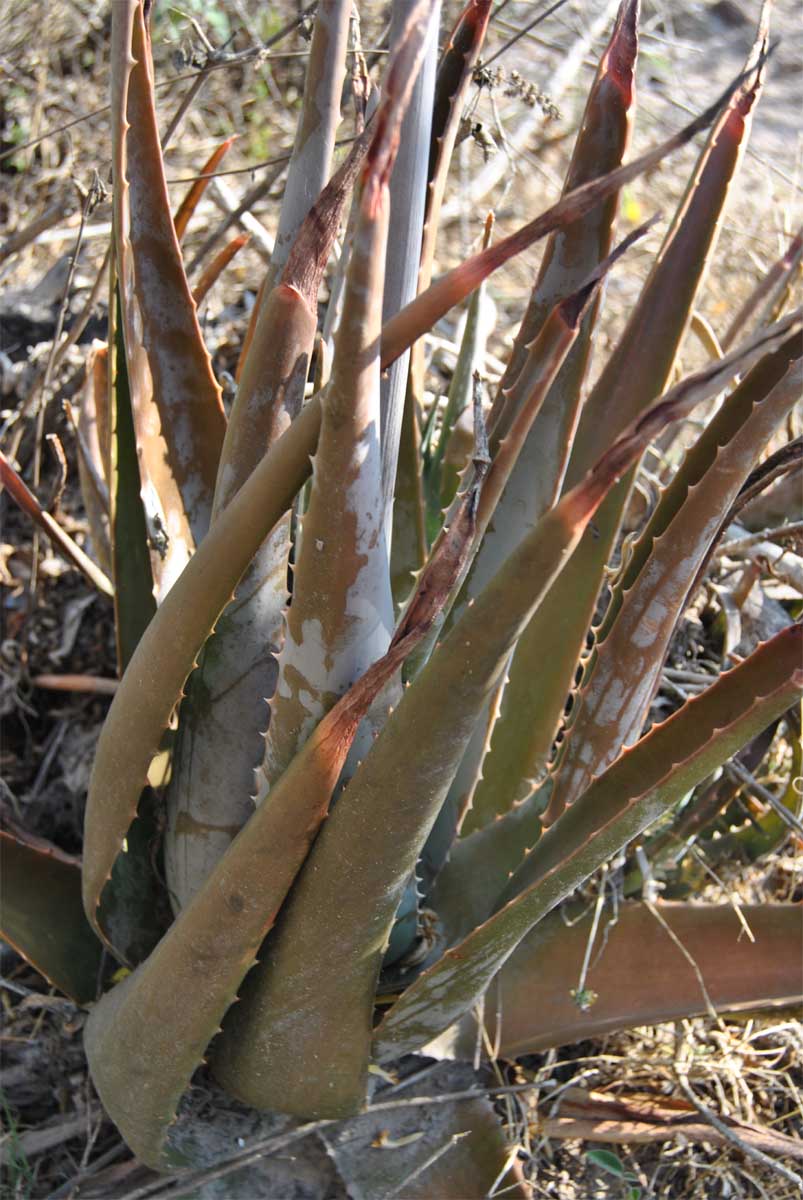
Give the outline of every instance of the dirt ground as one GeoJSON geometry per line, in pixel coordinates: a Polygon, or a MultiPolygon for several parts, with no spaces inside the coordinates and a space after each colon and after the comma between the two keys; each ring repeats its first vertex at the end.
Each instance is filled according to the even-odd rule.
{"type": "MultiPolygon", "coordinates": [[[[53,344],[81,315],[105,254],[111,213],[108,199],[87,207],[94,180],[108,180],[110,153],[107,116],[109,5],[105,0],[6,0],[0,44],[0,420],[2,444],[43,504],[78,541],[87,544],[87,524],[79,489],[75,435],[64,401],[79,402],[89,343],[104,334],[106,301],[102,288],[78,343],[53,362],[53,344]],[[26,231],[41,217],[40,232],[26,240],[26,231]]],[[[679,1101],[676,1063],[685,1062],[697,1093],[714,1112],[803,1139],[803,1035],[798,1014],[781,1012],[745,1020],[699,1019],[623,1033],[497,1066],[494,1082],[534,1085],[499,1108],[538,1196],[582,1200],[586,1197],[789,1197],[800,1194],[790,1178],[720,1137],[604,1147],[542,1134],[562,1090],[576,1085],[625,1097],[648,1091],[679,1101]]],[[[4,494],[0,498],[0,580],[3,590],[0,654],[0,809],[4,819],[79,855],[85,795],[94,747],[110,698],[102,692],[50,690],[42,677],[76,675],[112,680],[116,672],[112,607],[30,525],[4,494]]],[[[0,943],[2,1157],[4,1197],[134,1197],[155,1178],[135,1163],[93,1094],[81,1046],[82,1013],[0,943]]],[[[463,143],[456,155],[448,234],[438,254],[444,266],[475,244],[486,208],[494,207],[501,232],[523,222],[556,198],[588,84],[615,9],[608,0],[572,0],[498,60],[548,98],[529,108],[521,88],[482,94],[473,117],[484,133],[463,143]],[[495,179],[493,146],[502,150],[495,179]]],[[[274,57],[210,73],[173,138],[165,159],[177,202],[215,144],[236,132],[221,192],[202,201],[186,244],[190,261],[220,223],[222,210],[263,179],[269,184],[249,208],[267,242],[275,226],[283,160],[292,142],[294,112],[304,76],[304,27],[277,42],[274,57]]],[[[803,73],[798,2],[783,0],[775,6],[772,35],[778,39],[739,186],[728,209],[701,311],[718,332],[801,223],[803,73]]],[[[654,143],[710,101],[741,68],[759,6],[746,0],[653,0],[644,3],[635,153],[654,143]]],[[[202,37],[243,51],[269,39],[298,12],[295,4],[244,0],[188,0],[176,8],[157,0],[154,44],[162,126],[176,110],[204,53],[202,37]]],[[[266,255],[257,233],[209,294],[200,315],[217,374],[228,389],[266,255]]],[[[747,869],[726,862],[718,880],[700,880],[701,897],[786,900],[803,897],[799,858],[791,839],[772,860],[747,869]]],[[[534,249],[507,267],[489,288],[498,312],[486,369],[492,377],[525,303],[539,255],[534,249]]],[[[690,149],[624,195],[624,226],[660,208],[668,220],[696,151],[690,149]]],[[[599,351],[614,337],[667,226],[664,220],[611,280],[599,351]]],[[[500,3],[488,38],[487,59],[545,5],[500,3]]],[[[363,42],[377,71],[387,22],[384,3],[361,5],[363,42]]],[[[317,1195],[341,1196],[319,1145],[306,1157],[321,1162],[317,1195]]],[[[701,350],[690,341],[683,360],[693,364],[701,350]]],[[[275,1196],[302,1195],[285,1182],[275,1196]]],[[[450,1],[443,8],[453,17],[462,5],[450,1]]]]}

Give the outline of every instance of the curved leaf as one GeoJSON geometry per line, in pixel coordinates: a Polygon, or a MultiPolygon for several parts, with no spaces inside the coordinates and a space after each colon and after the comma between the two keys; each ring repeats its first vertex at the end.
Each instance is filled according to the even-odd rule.
{"type": "Polygon", "coordinates": [[[803,689],[803,625],[783,631],[649,733],[598,777],[584,794],[538,842],[500,896],[496,913],[424,973],[391,1009],[375,1033],[374,1054],[380,1062],[425,1045],[472,1007],[529,930],[601,865],[784,710],[803,689]]]}
{"type": "Polygon", "coordinates": [[[374,991],[395,913],[482,707],[499,678],[514,643],[613,483],[622,477],[665,423],[687,413],[735,363],[732,356],[689,378],[634,424],[576,487],[548,511],[446,638],[408,689],[327,820],[255,972],[231,1018],[236,1035],[221,1060],[226,1086],[253,1105],[307,1114],[344,1115],[357,1110],[364,1099],[374,991]]]}
{"type": "Polygon", "coordinates": [[[38,839],[22,840],[7,832],[0,832],[0,936],[10,944],[57,988],[81,1005],[95,1000],[101,978],[101,947],[85,917],[81,903],[80,863],[38,839]]]}
{"type": "MultiPolygon", "coordinates": [[[[548,393],[521,450],[454,609],[451,620],[457,617],[464,604],[479,592],[525,532],[558,497],[579,413],[582,384],[590,357],[592,333],[600,307],[600,297],[593,299],[576,340],[548,393]]],[[[639,0],[624,0],[592,85],[564,185],[564,194],[618,167],[626,151],[632,129],[639,0]]],[[[548,236],[535,285],[497,394],[491,421],[511,405],[510,389],[516,383],[531,346],[553,306],[582,284],[610,250],[618,197],[615,192],[582,219],[548,236]]],[[[444,849],[433,859],[432,870],[438,870],[459,821],[466,815],[462,827],[468,832],[507,806],[505,790],[496,784],[495,773],[509,763],[509,755],[486,755],[505,683],[494,701],[495,712],[483,715],[454,780],[436,829],[440,829],[444,849]]]]}
{"type": "MultiPolygon", "coordinates": [[[[490,1043],[502,1058],[514,1058],[551,1047],[605,1035],[619,1029],[711,1013],[711,1005],[720,1013],[781,1003],[794,1004],[803,998],[803,974],[798,957],[803,928],[803,907],[799,904],[740,905],[741,921],[731,905],[660,903],[657,918],[644,903],[630,902],[602,919],[599,933],[590,950],[591,962],[585,981],[588,1002],[582,1005],[575,998],[589,944],[593,915],[568,922],[560,911],[540,922],[522,941],[491,984],[484,1008],[484,1026],[490,1043]],[[755,940],[744,935],[746,924],[755,940]]],[[[470,1013],[426,1049],[471,1058],[478,1039],[477,1019],[470,1013]]]]}
{"type": "MultiPolygon", "coordinates": [[[[180,907],[192,893],[253,810],[255,772],[264,751],[263,737],[268,718],[267,700],[276,687],[276,661],[287,597],[290,513],[286,512],[261,544],[201,656],[200,668],[191,678],[182,708],[168,804],[169,822],[166,844],[166,865],[173,901],[180,907]]],[[[316,328],[317,293],[346,201],[368,144],[360,137],[303,222],[287,259],[282,279],[264,302],[252,336],[252,352],[246,357],[223,446],[215,498],[214,521],[272,445],[276,443],[301,407],[316,328]]]]}
{"type": "Polygon", "coordinates": [[[550,805],[543,820],[552,822],[616,756],[639,736],[655,690],[669,642],[700,567],[739,490],[773,433],[799,399],[801,388],[800,360],[803,355],[803,335],[799,331],[781,348],[758,363],[711,420],[664,495],[627,565],[621,584],[617,584],[581,688],[576,695],[561,748],[550,805]]]}
{"type": "Polygon", "coordinates": [[[112,122],[115,244],[128,375],[140,462],[144,507],[152,516],[151,535],[157,547],[152,561],[161,594],[169,587],[208,528],[225,423],[220,394],[202,338],[169,206],[153,96],[153,69],[149,34],[142,0],[120,0],[112,12],[112,122]]]}
{"type": "MultiPolygon", "coordinates": [[[[752,113],[761,91],[767,14],[765,10],[745,72],[713,126],[682,201],[623,334],[583,406],[566,477],[566,488],[582,477],[596,455],[668,385],[678,349],[715,244],[725,200],[745,148],[752,113]]],[[[586,640],[631,483],[626,479],[606,500],[560,581],[520,640],[512,663],[500,713],[475,798],[481,813],[504,812],[524,794],[548,761],[586,640]],[[551,647],[548,669],[543,669],[545,645],[551,647]]]]}

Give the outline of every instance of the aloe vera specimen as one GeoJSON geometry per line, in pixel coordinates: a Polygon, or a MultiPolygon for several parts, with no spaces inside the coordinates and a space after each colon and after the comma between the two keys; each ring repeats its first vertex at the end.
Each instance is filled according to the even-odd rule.
{"type": "MultiPolygon", "coordinates": [[[[91,1070],[103,1103],[141,1159],[164,1169],[182,1158],[182,1099],[203,1060],[232,1097],[302,1117],[349,1118],[366,1104],[371,1065],[446,1042],[459,1054],[478,1003],[501,987],[516,999],[509,1051],[704,1008],[687,978],[630,991],[646,909],[629,909],[603,977],[599,1025],[585,1024],[567,1005],[567,962],[552,914],[582,883],[784,712],[803,691],[800,625],[791,625],[650,731],[642,726],[686,600],[747,477],[784,425],[798,389],[803,316],[775,309],[702,370],[678,382],[670,379],[764,79],[766,16],[744,71],[702,115],[634,161],[625,162],[636,86],[638,2],[624,0],[590,94],[561,200],[433,282],[430,270],[449,153],[491,6],[470,2],[446,45],[435,85],[431,6],[400,5],[376,111],[331,174],[350,5],[321,3],[278,237],[239,367],[237,397],[225,426],[167,202],[155,114],[146,4],[121,0],[112,9],[115,230],[120,322],[110,350],[109,531],[123,675],[99,741],[87,806],[80,915],[75,865],[54,865],[45,849],[14,843],[9,938],[73,995],[89,1003],[101,944],[134,969],[93,1003],[85,1032],[91,1070]],[[422,335],[511,256],[548,237],[533,294],[485,425],[476,402],[474,452],[441,520],[430,503],[431,546],[394,622],[389,535],[396,475],[396,516],[423,489],[424,459],[399,451],[399,400],[407,388],[406,352],[413,346],[412,400],[419,397],[422,335]],[[706,145],[629,323],[580,410],[604,274],[627,269],[632,233],[611,255],[619,189],[711,125],[706,145]],[[670,481],[631,547],[589,655],[579,663],[630,483],[647,446],[670,425],[725,392],[725,399],[670,481]],[[173,914],[154,930],[152,901],[136,886],[153,767],[177,708],[163,848],[173,914]],[[335,356],[305,403],[320,297],[334,240],[351,207],[342,307],[330,314],[335,356]],[[180,363],[158,325],[172,296],[189,368],[173,413],[153,418],[180,363]],[[401,217],[421,288],[402,308],[399,264],[386,245],[401,217]],[[519,1028],[536,972],[539,987],[558,998],[545,1024],[519,1028]],[[48,899],[26,917],[20,864],[29,855],[48,899]],[[560,747],[553,741],[580,664],[582,675],[560,747]],[[149,220],[159,231],[163,270],[141,232],[149,220]],[[45,922],[59,934],[56,956],[40,953],[45,922]],[[311,474],[308,503],[295,526],[289,513],[311,474]],[[150,554],[161,522],[172,555],[150,554]]],[[[801,992],[793,965],[800,910],[756,911],[757,951],[751,956],[727,948],[709,989],[721,1005],[766,1004],[801,992]]],[[[412,1170],[421,1194],[456,1194],[475,1170],[477,1190],[505,1170],[504,1149],[481,1109],[462,1165],[444,1173],[424,1152],[412,1170]]],[[[665,910],[691,944],[726,935],[718,911],[665,910]]],[[[335,1161],[370,1191],[338,1137],[331,1137],[335,1161]]],[[[373,1195],[392,1194],[390,1175],[377,1174],[373,1195]]],[[[150,881],[164,907],[165,889],[155,872],[150,881]]]]}

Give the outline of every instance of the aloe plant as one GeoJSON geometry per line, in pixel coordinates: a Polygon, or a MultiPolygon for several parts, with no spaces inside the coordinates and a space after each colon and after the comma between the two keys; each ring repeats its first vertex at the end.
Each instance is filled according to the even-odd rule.
{"type": "MultiPolygon", "coordinates": [[[[747,479],[799,396],[803,316],[774,304],[699,371],[679,380],[674,372],[764,82],[768,37],[766,9],[742,74],[698,118],[637,159],[625,163],[634,107],[639,0],[623,0],[588,97],[561,200],[509,235],[432,281],[440,207],[459,120],[488,22],[490,0],[470,0],[437,63],[437,5],[398,3],[378,102],[335,172],[331,160],[345,68],[350,2],[320,0],[278,235],[241,357],[236,398],[227,420],[202,337],[179,245],[200,189],[171,217],[155,109],[147,3],[119,0],[112,6],[113,243],[109,342],[91,356],[80,446],[87,510],[113,584],[75,548],[78,565],[114,596],[121,679],[97,745],[81,865],[21,834],[5,835],[5,936],[55,984],[89,1008],[85,1046],[100,1099],[137,1156],[161,1170],[185,1163],[181,1100],[201,1062],[235,1099],[302,1118],[349,1119],[365,1107],[372,1070],[407,1053],[472,1054],[488,995],[492,1038],[509,1054],[640,1022],[722,1007],[757,1006],[799,996],[800,909],[782,905],[750,911],[756,942],[739,941],[739,924],[720,909],[665,905],[666,920],[692,946],[705,987],[685,960],[644,983],[645,903],[628,903],[593,982],[600,1006],[572,1002],[585,926],[565,935],[556,911],[609,859],[629,850],[660,817],[666,822],[719,767],[788,711],[803,689],[800,624],[790,624],[651,729],[648,716],[673,634],[747,479]],[[584,387],[606,274],[627,269],[627,251],[653,221],[613,246],[620,188],[707,130],[696,166],[624,332],[587,396],[584,387]],[[544,238],[542,262],[504,374],[485,407],[478,287],[513,255],[544,238]],[[653,440],[704,403],[710,418],[620,556],[622,519],[641,457],[653,440]],[[447,414],[421,411],[422,335],[473,293],[447,414]],[[325,330],[334,332],[331,365],[315,354],[319,295],[339,229],[348,224],[325,330]],[[460,410],[473,411],[473,433],[458,485],[449,448],[460,410]],[[408,260],[388,250],[390,220],[421,251],[416,291],[408,260]],[[591,624],[612,577],[602,617],[591,624]]],[[[503,1139],[483,1109],[468,1140],[449,1151],[455,1173],[481,1196],[506,1169],[503,1139]]],[[[4,460],[12,491],[36,517],[36,502],[4,460]]],[[[423,1143],[415,1185],[436,1187],[423,1143]]],[[[375,1196],[399,1186],[377,1176],[375,1196]]]]}

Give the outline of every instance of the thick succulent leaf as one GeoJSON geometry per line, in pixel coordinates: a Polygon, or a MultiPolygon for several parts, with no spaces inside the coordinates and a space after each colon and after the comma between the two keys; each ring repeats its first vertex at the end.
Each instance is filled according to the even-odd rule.
{"type": "Polygon", "coordinates": [[[302,223],[317,200],[329,177],[337,127],[340,122],[340,104],[345,68],[351,5],[348,0],[322,0],[316,7],[312,38],[310,42],[301,112],[287,173],[274,249],[267,278],[266,296],[281,276],[302,223]]]}
{"type": "Polygon", "coordinates": [[[320,404],[313,399],[267,454],[216,522],[147,627],[122,678],[100,735],[90,784],[85,821],[84,864],[84,898],[88,917],[94,922],[98,900],[131,823],[150,766],[195,659],[262,541],[290,506],[309,469],[309,448],[316,443],[320,420],[320,404]]]}
{"type": "MultiPolygon", "coordinates": [[[[671,934],[645,904],[631,901],[602,919],[598,935],[591,948],[591,964],[585,978],[586,1002],[581,1007],[576,997],[591,932],[593,915],[569,923],[560,911],[549,916],[525,937],[491,984],[482,1013],[488,1038],[500,1057],[510,1058],[590,1038],[597,1038],[619,1029],[710,1013],[712,1005],[719,1013],[779,1003],[795,1004],[803,998],[803,979],[799,951],[803,928],[803,908],[798,904],[768,904],[739,907],[754,940],[745,935],[744,925],[730,905],[662,903],[656,909],[671,934]]],[[[458,1058],[473,1057],[479,1033],[475,1014],[468,1014],[426,1049],[458,1058]]]]}
{"type": "MultiPolygon", "coordinates": [[[[85,904],[92,920],[99,895],[135,811],[139,792],[172,710],[199,651],[260,543],[287,509],[309,473],[308,455],[314,450],[320,425],[320,402],[314,397],[265,457],[211,531],[178,582],[179,591],[164,616],[160,612],[151,623],[128,676],[117,693],[100,740],[87,811],[85,867],[85,904]]],[[[564,221],[594,207],[605,195],[621,186],[624,176],[618,173],[580,189],[581,203],[577,209],[577,191],[558,205],[564,221]]],[[[669,142],[671,149],[689,138],[715,116],[716,105],[669,142]]],[[[639,162],[639,171],[668,152],[666,144],[639,162]]],[[[555,218],[555,209],[537,224],[536,234],[547,234],[555,218]]],[[[507,258],[529,240],[515,239],[504,248],[507,258]]],[[[390,351],[383,346],[383,366],[402,348],[396,344],[390,351]]],[[[117,4],[118,23],[126,7],[117,4]]],[[[468,292],[477,285],[469,280],[468,292]]]]}
{"type": "Polygon", "coordinates": [[[151,538],[160,535],[153,565],[161,594],[168,588],[209,526],[216,473],[226,424],[219,391],[201,335],[169,207],[153,97],[153,71],[149,35],[142,0],[123,0],[112,9],[112,115],[115,240],[125,345],[146,513],[152,513],[151,538]]]}
{"type": "Polygon", "coordinates": [[[343,310],[337,332],[331,377],[322,397],[322,420],[308,505],[301,524],[293,576],[293,602],[285,619],[284,638],[257,797],[262,802],[322,716],[357,678],[386,652],[390,641],[393,619],[382,496],[379,335],[381,327],[386,247],[390,215],[388,179],[393,166],[402,122],[420,64],[428,24],[421,4],[413,9],[383,81],[383,101],[373,122],[368,152],[360,183],[359,208],[350,251],[343,310]]]}
{"type": "MultiPolygon", "coordinates": [[[[416,292],[426,200],[433,103],[438,53],[438,31],[440,24],[440,2],[431,3],[430,24],[422,63],[404,120],[396,162],[390,180],[390,200],[393,217],[393,236],[388,242],[383,303],[383,325],[414,297],[416,292]]],[[[402,423],[407,389],[409,358],[408,352],[400,356],[382,376],[381,386],[384,529],[389,545],[393,539],[393,503],[402,433],[402,423]]],[[[412,0],[392,5],[390,35],[390,46],[395,48],[403,34],[408,14],[414,6],[412,0]]],[[[409,590],[409,580],[404,572],[403,591],[405,598],[409,590]]],[[[409,553],[416,555],[417,546],[415,542],[409,553]]]]}
{"type": "Polygon", "coordinates": [[[107,352],[108,370],[109,456],[109,519],[113,574],[115,582],[114,603],[118,673],[122,675],[144,631],[156,609],[146,518],[141,495],[141,485],[124,341],[120,321],[120,303],[115,284],[111,291],[114,319],[110,321],[110,347],[107,352]]]}
{"type": "MultiPolygon", "coordinates": [[[[630,234],[583,282],[577,290],[555,306],[547,316],[540,331],[528,349],[527,357],[507,397],[510,403],[497,421],[491,435],[489,448],[490,464],[481,463],[484,480],[477,511],[477,539],[466,565],[466,572],[487,529],[546,396],[577,337],[585,311],[593,301],[608,271],[616,261],[649,227],[651,221],[630,234]]],[[[465,469],[469,486],[479,467],[476,460],[465,469]]],[[[453,514],[448,511],[443,522],[447,530],[453,514]]],[[[475,405],[481,402],[480,394],[475,396],[475,405]]],[[[481,385],[475,377],[475,389],[481,385]]],[[[453,501],[453,510],[459,501],[453,501]]]]}
{"type": "MultiPolygon", "coordinates": [[[[427,594],[401,631],[392,648],[326,716],[269,796],[214,868],[204,887],[193,896],[147,961],[97,1005],[87,1026],[87,1050],[95,1082],[106,1106],[136,1152],[147,1162],[164,1165],[171,1160],[166,1138],[180,1096],[235,994],[301,865],[324,815],[356,729],[378,692],[397,671],[405,656],[427,629],[414,624],[424,614],[431,621],[432,595],[427,594]]],[[[383,211],[383,192],[420,39],[422,7],[418,8],[401,56],[390,66],[389,105],[378,120],[362,196],[371,220],[383,211]]],[[[202,547],[216,546],[221,530],[230,532],[231,519],[251,507],[264,461],[220,513],[202,547]]],[[[91,811],[87,827],[87,846],[96,830],[107,860],[114,857],[116,829],[111,833],[91,811]]],[[[85,876],[86,907],[91,914],[104,877],[96,871],[85,876]]],[[[203,555],[201,548],[166,601],[168,611],[203,555]]],[[[97,779],[99,753],[90,798],[103,790],[97,779]]],[[[230,562],[245,564],[235,550],[230,562]]],[[[144,712],[142,725],[154,727],[144,712]]]]}
{"type": "Polygon", "coordinates": [[[799,332],[778,350],[759,362],[712,419],[666,491],[617,584],[568,723],[545,822],[551,822],[584,791],[591,779],[616,758],[623,747],[638,738],[655,691],[669,642],[698,571],[752,466],[800,396],[803,335],[799,332]]]}
{"type": "Polygon", "coordinates": [[[784,710],[803,691],[803,626],[793,626],[771,640],[621,755],[539,841],[502,892],[494,915],[445,955],[416,981],[389,1012],[375,1034],[374,1055],[382,1061],[425,1045],[471,1008],[529,930],[605,862],[784,710]]]}
{"type": "Polygon", "coordinates": [[[324,718],[274,789],[269,802],[261,805],[215,865],[204,886],[193,895],[149,957],[95,1005],[86,1028],[86,1048],[93,1079],[105,1107],[134,1152],[148,1164],[163,1167],[180,1163],[166,1141],[180,1098],[236,994],[278,912],[320,826],[357,727],[382,686],[393,675],[420,634],[416,631],[396,644],[324,718]]]}
{"type": "Polygon", "coordinates": [[[52,984],[81,1005],[94,1000],[100,983],[102,949],[84,914],[81,902],[80,863],[39,839],[20,839],[7,832],[0,832],[0,936],[10,944],[52,984]]]}
{"type": "MultiPolygon", "coordinates": [[[[518,864],[522,854],[539,836],[544,811],[550,804],[553,781],[532,791],[534,784],[523,755],[534,734],[510,715],[509,721],[494,728],[494,751],[505,745],[511,759],[509,770],[498,769],[495,780],[507,787],[499,817],[471,831],[453,848],[451,858],[441,873],[431,900],[442,917],[449,942],[468,931],[488,910],[494,896],[518,864]],[[507,737],[512,729],[520,736],[497,741],[500,731],[507,737]]],[[[794,376],[786,377],[796,338],[800,338],[800,314],[792,314],[766,333],[757,336],[741,348],[685,380],[651,410],[656,415],[666,408],[676,411],[717,391],[723,383],[755,361],[763,348],[772,350],[739,390],[738,396],[688,459],[676,485],[669,488],[662,504],[661,524],[668,526],[690,493],[693,515],[696,494],[720,482],[716,458],[722,442],[728,438],[729,421],[736,427],[730,431],[735,438],[742,423],[750,417],[752,408],[777,385],[779,390],[764,415],[777,403],[781,409],[794,402],[794,376]],[[714,466],[706,486],[700,482],[714,459],[714,466]]],[[[540,671],[551,669],[551,660],[561,652],[558,636],[568,616],[553,607],[559,590],[553,587],[544,601],[554,619],[548,662],[542,653],[530,678],[530,688],[538,689],[540,671]]],[[[652,547],[653,538],[645,535],[633,550],[634,570],[623,575],[625,585],[632,585],[652,547]]],[[[739,475],[739,454],[748,460],[756,451],[748,428],[745,451],[743,441],[736,440],[731,465],[739,475]]],[[[629,680],[641,678],[637,673],[621,681],[619,696],[625,702],[636,689],[629,680]]],[[[573,577],[579,561],[575,553],[565,569],[573,577]]],[[[728,456],[723,454],[723,484],[728,487],[728,456]]],[[[522,636],[527,640],[538,620],[538,615],[522,636]]],[[[714,536],[721,525],[721,516],[711,523],[714,536]]],[[[652,421],[649,412],[635,427],[644,426],[652,421]]],[[[508,689],[515,678],[515,655],[508,689]]],[[[611,611],[617,610],[616,591],[611,611]]],[[[650,528],[655,536],[661,525],[650,528]]],[[[575,613],[569,608],[568,619],[575,613]]]]}
{"type": "MultiPolygon", "coordinates": [[[[624,333],[584,405],[567,471],[567,487],[579,479],[605,444],[665,389],[714,245],[728,191],[745,146],[752,111],[761,89],[761,68],[754,64],[765,41],[763,25],[745,75],[713,127],[684,197],[624,333]]],[[[565,572],[517,646],[481,782],[474,795],[480,815],[504,811],[528,790],[528,781],[539,774],[549,757],[586,639],[629,490],[627,480],[607,498],[565,572]],[[549,670],[543,670],[545,645],[550,645],[549,670]]]]}
{"type": "MultiPolygon", "coordinates": [[[[252,811],[256,788],[255,771],[264,753],[264,731],[269,720],[266,698],[274,693],[277,674],[276,660],[287,598],[290,515],[287,511],[263,541],[202,654],[199,669],[191,677],[182,709],[168,800],[168,828],[165,850],[167,875],[174,904],[180,907],[198,886],[252,811]]],[[[303,222],[279,282],[263,304],[240,379],[222,450],[213,522],[301,408],[316,326],[317,292],[352,184],[364,157],[367,141],[360,137],[303,222]]]]}
{"type": "Polygon", "coordinates": [[[307,1114],[345,1115],[358,1109],[364,1098],[374,990],[396,911],[483,704],[499,679],[513,644],[612,485],[623,476],[666,423],[686,414],[735,363],[731,358],[689,378],[630,428],[582,481],[542,518],[438,648],[403,697],[325,824],[265,951],[265,958],[232,1016],[237,1032],[234,1046],[224,1054],[225,1085],[251,1104],[307,1114]]]}
{"type": "MultiPolygon", "coordinates": [[[[792,337],[758,364],[712,423],[665,496],[653,521],[635,548],[609,612],[618,611],[617,596],[633,586],[643,566],[644,596],[659,592],[657,603],[666,604],[666,627],[663,644],[657,638],[640,647],[640,620],[631,625],[626,641],[609,660],[617,683],[600,691],[606,705],[638,705],[638,728],[652,694],[648,672],[626,666],[636,652],[649,655],[654,673],[659,670],[669,635],[700,563],[753,462],[782,416],[794,404],[799,388],[792,360],[800,355],[799,318],[793,316],[776,326],[768,343],[760,336],[697,377],[710,393],[756,357],[756,345],[772,346],[792,333],[792,337]],[[655,541],[666,533],[660,549],[669,556],[669,581],[658,579],[660,554],[646,566],[655,541]],[[631,679],[646,680],[644,694],[629,685],[631,679]],[[671,524],[689,495],[682,518],[671,524]]],[[[583,591],[576,577],[584,562],[576,553],[564,572],[577,588],[557,587],[546,597],[544,610],[538,614],[517,644],[501,706],[503,718],[496,722],[473,799],[480,811],[477,821],[463,823],[468,837],[484,827],[496,813],[512,813],[510,822],[491,828],[488,835],[454,851],[462,861],[478,860],[470,887],[484,896],[496,870],[505,873],[514,867],[517,848],[532,844],[539,833],[541,809],[512,810],[531,793],[533,782],[543,774],[548,748],[542,714],[532,712],[532,701],[517,709],[514,703],[526,688],[540,696],[544,676],[550,682],[556,660],[568,669],[569,664],[559,636],[578,614],[570,599],[583,591]],[[548,658],[533,645],[534,632],[541,630],[545,613],[552,618],[548,658]]],[[[441,821],[448,815],[452,827],[465,802],[466,779],[458,771],[441,821]]],[[[465,916],[448,903],[449,922],[465,930],[465,916]]],[[[551,820],[559,809],[553,792],[549,808],[551,820]]],[[[577,736],[577,754],[585,754],[583,736],[577,736]]],[[[444,885],[451,896],[455,878],[450,874],[444,885]]],[[[620,740],[608,761],[622,748],[620,740]]]]}
{"type": "Polygon", "coordinates": [[[721,110],[731,111],[726,107],[745,81],[741,74],[713,104],[685,127],[637,159],[574,189],[539,216],[515,232],[443,275],[386,324],[383,330],[382,358],[383,366],[389,365],[419,337],[425,333],[452,307],[468,296],[481,282],[510,259],[550,233],[583,218],[609,196],[640,175],[653,169],[668,155],[685,145],[716,119],[721,110]]]}
{"type": "Polygon", "coordinates": [[[485,533],[530,436],[535,422],[565,360],[575,345],[589,308],[594,305],[607,274],[622,255],[647,232],[658,218],[654,217],[633,231],[563,299],[546,315],[537,334],[530,345],[515,381],[504,393],[505,406],[494,423],[490,436],[492,463],[481,497],[478,515],[478,529],[485,533]]]}
{"type": "MultiPolygon", "coordinates": [[[[600,60],[588,97],[564,184],[563,195],[619,167],[630,143],[633,121],[640,0],[622,0],[608,45],[600,60]]],[[[527,355],[527,350],[553,306],[578,287],[610,250],[618,197],[615,191],[581,220],[555,232],[548,237],[528,306],[517,333],[499,390],[496,412],[505,406],[504,393],[515,381],[527,355]]],[[[574,394],[583,378],[590,351],[590,335],[596,319],[598,303],[588,311],[582,335],[562,375],[571,413],[566,419],[569,430],[576,418],[577,403],[574,394]]],[[[561,438],[560,454],[567,453],[561,438]]]]}
{"type": "Polygon", "coordinates": [[[558,570],[562,551],[575,532],[577,516],[566,507],[547,516],[518,568],[504,573],[485,604],[480,600],[411,684],[327,820],[265,949],[261,969],[230,1016],[238,1040],[222,1059],[224,1085],[250,1104],[312,1115],[341,1116],[358,1110],[364,1099],[374,988],[394,916],[472,725],[472,720],[509,648],[523,606],[526,613],[538,580],[558,570]]]}
{"type": "Polygon", "coordinates": [[[406,1086],[402,1096],[412,1102],[397,1109],[381,1107],[385,1096],[382,1092],[375,1098],[379,1108],[341,1126],[326,1127],[321,1135],[342,1179],[347,1180],[350,1200],[388,1200],[402,1196],[406,1200],[482,1200],[502,1189],[501,1195],[522,1199],[531,1193],[519,1180],[516,1162],[511,1163],[511,1148],[490,1099],[479,1094],[450,1102],[433,1104],[428,1099],[436,1095],[441,1102],[450,1093],[476,1092],[477,1078],[472,1069],[464,1064],[440,1064],[419,1083],[406,1086]],[[420,1095],[421,1104],[411,1103],[420,1095]]]}
{"type": "Polygon", "coordinates": [[[567,476],[570,487],[619,432],[662,392],[671,375],[680,342],[691,317],[694,303],[714,249],[729,188],[745,151],[754,109],[761,93],[767,32],[764,20],[746,65],[744,77],[715,121],[658,256],[624,332],[584,406],[567,476]]]}
{"type": "MultiPolygon", "coordinates": [[[[599,297],[593,298],[576,341],[547,394],[513,468],[451,615],[454,621],[466,603],[484,587],[524,533],[558,497],[579,412],[582,382],[589,362],[592,335],[599,309],[599,297]]],[[[624,0],[590,91],[564,187],[564,194],[616,168],[622,161],[631,133],[639,3],[635,0],[624,0]]],[[[529,306],[516,337],[494,408],[497,418],[508,404],[509,393],[551,309],[584,282],[609,251],[618,198],[615,191],[581,220],[553,233],[547,240],[529,306]]],[[[429,869],[437,874],[464,812],[466,833],[482,824],[504,799],[495,785],[483,787],[481,781],[507,765],[509,756],[485,755],[505,684],[504,678],[477,725],[432,835],[439,838],[429,848],[429,869]]]]}
{"type": "MultiPolygon", "coordinates": [[[[414,599],[387,652],[327,714],[272,791],[214,867],[204,887],[193,896],[149,958],[95,1006],[86,1031],[87,1052],[94,1080],[105,1105],[134,1151],[148,1163],[165,1166],[180,1153],[167,1142],[178,1101],[250,966],[315,838],[359,724],[378,695],[428,630],[452,588],[474,529],[474,504],[468,502],[453,540],[423,574],[414,599]]],[[[241,1091],[241,1068],[235,1057],[242,1040],[226,1036],[218,1044],[215,1068],[233,1096],[241,1091]]],[[[236,1019],[242,1008],[241,1003],[233,1008],[236,1019]]]]}
{"type": "MultiPolygon", "coordinates": [[[[359,218],[352,242],[343,312],[337,333],[331,379],[322,397],[322,424],[315,458],[309,503],[301,525],[299,548],[293,574],[293,602],[285,619],[284,638],[257,797],[258,804],[267,795],[323,715],[359,676],[387,650],[391,637],[393,613],[382,513],[379,340],[389,207],[387,188],[375,187],[370,173],[362,189],[359,218]]],[[[367,168],[372,171],[373,150],[367,168]]]]}

